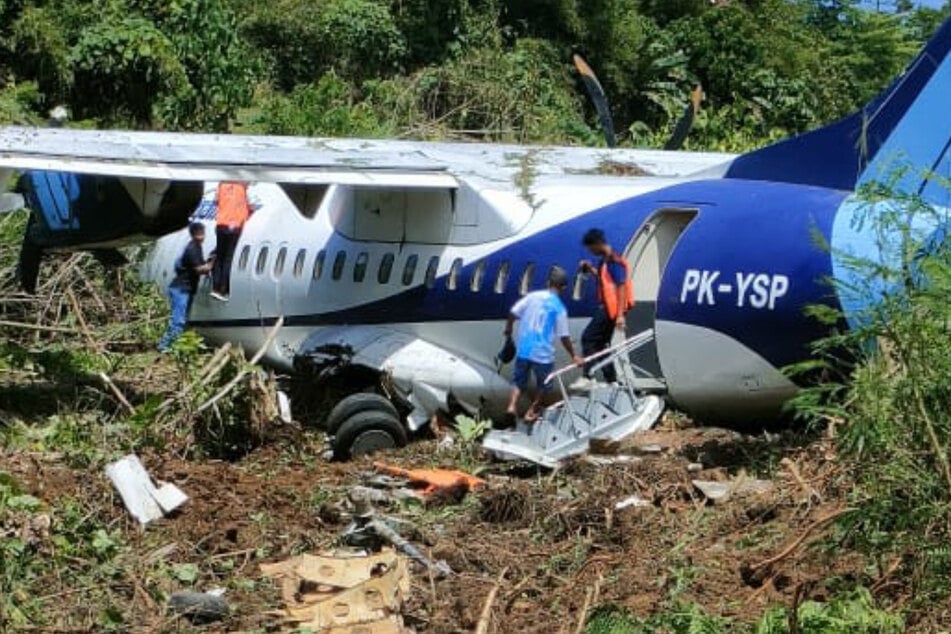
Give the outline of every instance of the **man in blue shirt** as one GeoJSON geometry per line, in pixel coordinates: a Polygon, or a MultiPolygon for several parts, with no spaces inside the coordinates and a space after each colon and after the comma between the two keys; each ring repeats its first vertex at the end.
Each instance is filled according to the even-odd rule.
{"type": "Polygon", "coordinates": [[[528,387],[530,376],[534,374],[536,394],[525,416],[526,423],[536,419],[543,394],[551,390],[551,382],[545,382],[554,369],[556,338],[560,339],[565,349],[577,365],[582,365],[583,361],[574,351],[569,331],[567,311],[559,296],[567,286],[567,276],[564,270],[556,266],[550,270],[547,289],[533,292],[526,295],[513,306],[507,319],[504,335],[511,338],[514,322],[519,321],[516,359],[513,380],[514,384],[507,410],[508,421],[513,424],[517,418],[517,403],[521,395],[528,387]]]}

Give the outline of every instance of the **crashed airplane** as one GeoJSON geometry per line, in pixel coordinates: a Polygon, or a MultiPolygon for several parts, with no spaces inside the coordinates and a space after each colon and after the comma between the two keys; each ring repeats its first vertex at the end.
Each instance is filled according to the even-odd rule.
{"type": "MultiPolygon", "coordinates": [[[[945,23],[904,73],[864,109],[824,128],[742,155],[611,149],[599,149],[10,128],[0,131],[0,169],[21,172],[32,216],[28,239],[33,248],[105,248],[184,226],[192,215],[213,223],[212,191],[217,180],[246,180],[261,203],[242,233],[233,264],[231,302],[217,302],[200,288],[190,316],[191,325],[213,342],[231,341],[256,350],[279,322],[264,359],[280,371],[308,376],[316,387],[334,382],[354,392],[335,409],[328,422],[339,458],[401,443],[439,414],[501,415],[509,388],[508,371],[495,362],[507,310],[523,294],[542,285],[551,266],[577,271],[565,299],[576,338],[596,307],[594,282],[578,269],[585,229],[601,227],[632,264],[636,305],[627,317],[630,340],[620,342],[605,361],[621,364],[623,382],[551,410],[531,434],[492,432],[491,448],[542,462],[577,451],[589,435],[617,436],[651,424],[660,414],[662,400],[701,419],[740,423],[774,417],[797,388],[781,368],[809,357],[809,344],[826,333],[803,307],[824,303],[855,319],[863,300],[837,293],[829,282],[850,276],[836,253],[873,254],[879,243],[872,227],[856,221],[864,209],[855,192],[896,164],[911,165],[896,185],[938,206],[948,206],[948,192],[922,171],[951,177],[951,121],[944,106],[951,87],[951,23],[945,23]],[[817,235],[832,247],[817,247],[817,235]]],[[[158,240],[143,273],[164,288],[187,238],[182,229],[158,240]]]]}

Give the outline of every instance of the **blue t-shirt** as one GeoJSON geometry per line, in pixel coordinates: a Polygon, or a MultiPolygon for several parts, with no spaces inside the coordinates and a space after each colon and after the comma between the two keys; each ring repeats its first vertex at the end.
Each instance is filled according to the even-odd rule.
{"type": "Polygon", "coordinates": [[[557,294],[549,290],[541,290],[527,294],[514,305],[510,312],[519,320],[517,343],[517,357],[546,365],[555,361],[555,339],[570,336],[568,324],[567,310],[557,294]]]}

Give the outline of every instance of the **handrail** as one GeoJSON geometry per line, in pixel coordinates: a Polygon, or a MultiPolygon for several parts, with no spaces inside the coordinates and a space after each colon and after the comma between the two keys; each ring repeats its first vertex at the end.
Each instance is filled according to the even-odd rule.
{"type": "MultiPolygon", "coordinates": [[[[613,356],[625,352],[628,347],[636,347],[653,339],[654,333],[652,329],[641,332],[611,347],[600,351],[586,357],[582,360],[582,364],[585,365],[598,358],[610,355],[613,356]]],[[[546,384],[566,373],[580,366],[576,364],[572,363],[562,368],[551,373],[545,379],[546,384]]]]}

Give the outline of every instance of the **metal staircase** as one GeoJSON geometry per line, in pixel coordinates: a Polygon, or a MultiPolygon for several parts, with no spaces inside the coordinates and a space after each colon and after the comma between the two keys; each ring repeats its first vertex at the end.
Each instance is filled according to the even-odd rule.
{"type": "Polygon", "coordinates": [[[514,431],[492,430],[484,436],[483,447],[504,459],[524,459],[552,469],[567,458],[585,453],[592,439],[617,441],[635,432],[648,429],[659,419],[664,407],[663,397],[656,395],[638,394],[633,387],[637,377],[645,372],[630,361],[631,352],[653,341],[653,330],[647,330],[588,358],[586,362],[600,360],[592,369],[596,371],[609,363],[614,363],[618,372],[619,384],[598,384],[585,394],[571,395],[564,381],[565,375],[576,368],[573,364],[560,369],[549,376],[547,380],[555,380],[563,397],[562,401],[547,408],[540,419],[532,424],[520,422],[514,431]]]}

